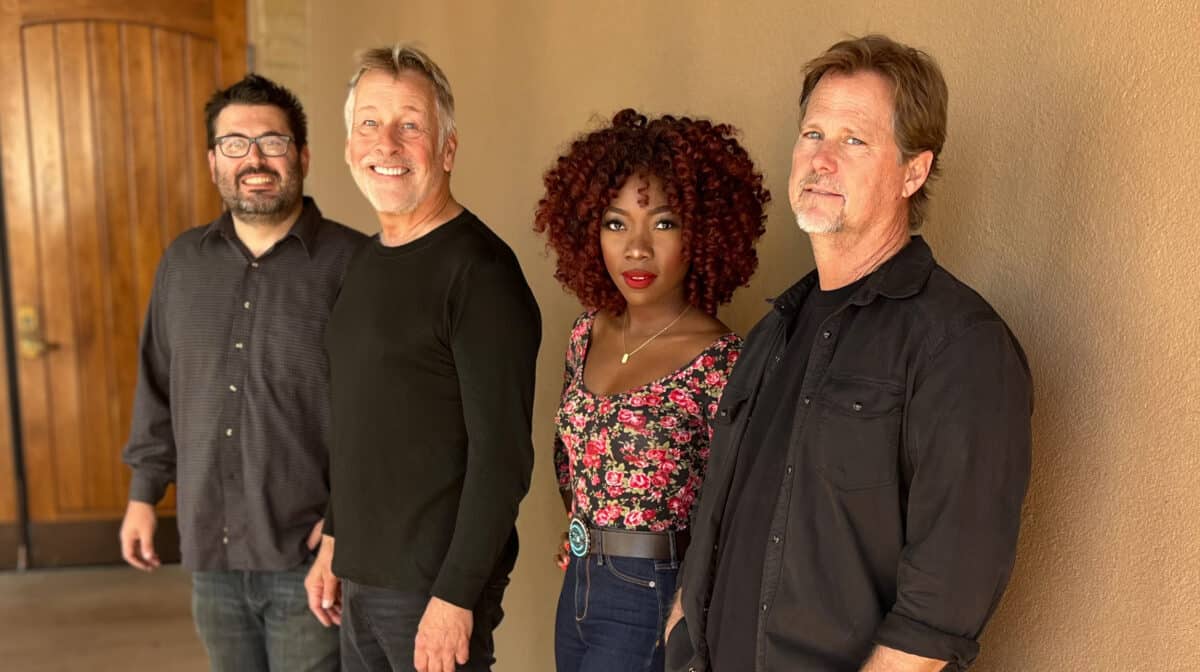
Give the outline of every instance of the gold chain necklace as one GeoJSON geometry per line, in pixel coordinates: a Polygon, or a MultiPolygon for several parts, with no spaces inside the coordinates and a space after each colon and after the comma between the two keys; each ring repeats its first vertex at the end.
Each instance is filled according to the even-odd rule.
{"type": "Polygon", "coordinates": [[[627,308],[621,334],[623,354],[621,360],[622,365],[626,364],[631,356],[635,354],[664,333],[677,323],[690,310],[691,306],[689,303],[678,316],[663,328],[647,339],[641,344],[631,351],[627,351],[626,336],[629,320],[629,312],[627,308]]]}

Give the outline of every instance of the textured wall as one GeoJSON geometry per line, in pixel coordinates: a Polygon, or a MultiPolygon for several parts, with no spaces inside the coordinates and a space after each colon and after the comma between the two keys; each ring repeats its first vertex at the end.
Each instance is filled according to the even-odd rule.
{"type": "Polygon", "coordinates": [[[290,88],[305,104],[309,99],[311,64],[310,58],[312,45],[309,29],[309,4],[307,0],[247,0],[247,29],[252,51],[252,69],[290,88]]]}
{"type": "MultiPolygon", "coordinates": [[[[790,221],[785,191],[802,63],[842,36],[880,30],[930,51],[945,68],[952,95],[949,139],[926,233],[942,263],[979,289],[1007,319],[1029,353],[1037,385],[1034,473],[1014,580],[984,639],[978,670],[1189,670],[1197,668],[1200,577],[1200,371],[1196,357],[1198,320],[1187,306],[1200,282],[1196,137],[1200,129],[1200,56],[1194,46],[1200,11],[1192,2],[1096,3],[1029,0],[1023,3],[858,1],[835,3],[633,2],[586,3],[350,0],[340,3],[309,2],[306,42],[311,70],[279,68],[274,74],[308,92],[313,158],[309,188],[329,215],[372,232],[377,224],[344,168],[341,104],[355,49],[401,39],[418,41],[440,61],[456,88],[461,136],[454,191],[515,247],[542,306],[546,329],[538,388],[536,481],[519,520],[524,548],[506,604],[508,616],[498,635],[500,672],[552,669],[552,615],[561,576],[549,558],[562,523],[554,490],[549,450],[566,330],[579,307],[551,281],[551,261],[528,230],[543,171],[573,135],[621,107],[703,115],[738,125],[775,194],[759,273],[723,316],[742,333],[763,313],[763,300],[812,267],[807,243],[790,221]]],[[[268,7],[301,3],[254,0],[268,7]]]]}

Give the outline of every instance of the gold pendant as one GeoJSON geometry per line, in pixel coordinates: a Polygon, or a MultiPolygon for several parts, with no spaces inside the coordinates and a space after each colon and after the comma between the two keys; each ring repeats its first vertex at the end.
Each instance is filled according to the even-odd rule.
{"type": "Polygon", "coordinates": [[[629,357],[629,353],[624,353],[622,356],[621,360],[621,364],[626,364],[628,361],[629,357]]]}

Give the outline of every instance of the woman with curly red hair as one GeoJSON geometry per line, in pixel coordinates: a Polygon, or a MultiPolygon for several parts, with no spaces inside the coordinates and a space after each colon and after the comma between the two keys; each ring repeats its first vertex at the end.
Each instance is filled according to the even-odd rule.
{"type": "Polygon", "coordinates": [[[663,669],[663,628],[674,593],[678,565],[686,548],[688,522],[707,466],[711,419],[742,341],[715,316],[716,308],[747,282],[758,264],[754,245],[764,231],[764,207],[770,198],[755,167],[728,124],[668,116],[650,119],[628,108],[616,114],[610,125],[578,138],[544,177],[546,192],[537,209],[535,226],[558,256],[555,276],[588,310],[574,322],[567,351],[564,390],[556,419],[555,464],[562,496],[572,522],[558,564],[567,571],[558,604],[555,645],[558,672],[663,669]]]}

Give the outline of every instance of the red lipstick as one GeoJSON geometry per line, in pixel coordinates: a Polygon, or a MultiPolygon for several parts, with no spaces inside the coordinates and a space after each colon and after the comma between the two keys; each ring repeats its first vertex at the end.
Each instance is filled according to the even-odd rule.
{"type": "Polygon", "coordinates": [[[633,289],[644,289],[650,286],[655,280],[657,276],[653,273],[642,271],[627,271],[622,273],[622,276],[628,286],[633,289]]]}

